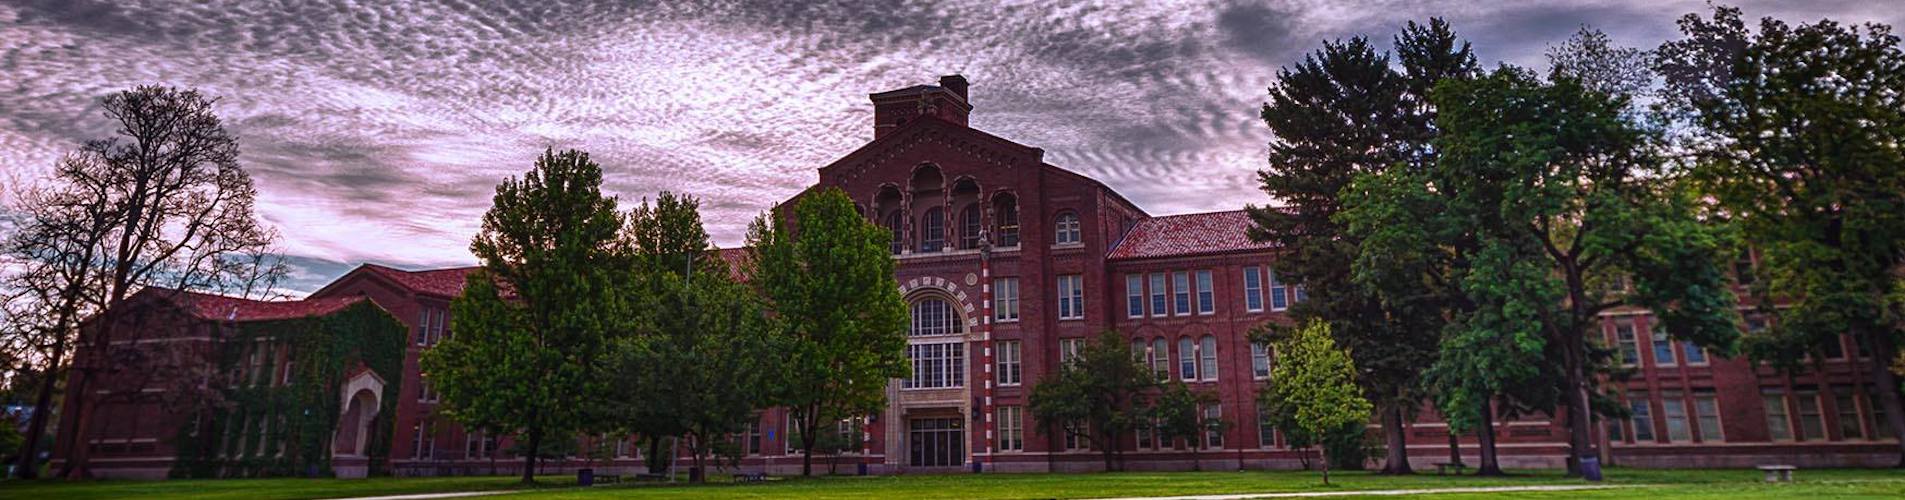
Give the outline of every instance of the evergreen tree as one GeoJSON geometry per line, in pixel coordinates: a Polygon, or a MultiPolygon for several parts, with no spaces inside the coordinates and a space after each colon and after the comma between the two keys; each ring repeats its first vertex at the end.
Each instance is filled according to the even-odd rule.
{"type": "MultiPolygon", "coordinates": [[[[1749,30],[1737,8],[1718,7],[1709,20],[1690,13],[1678,22],[1685,36],[1659,48],[1659,67],[1668,84],[1667,100],[1692,127],[1686,149],[1694,152],[1690,173],[1741,225],[1760,256],[1756,272],[1745,254],[1738,278],[1752,286],[1763,314],[1778,316],[1771,329],[1746,339],[1751,357],[1791,370],[1804,369],[1800,360],[1810,353],[1815,360],[1847,334],[1871,356],[1865,372],[1893,435],[1905,436],[1905,405],[1901,404],[1899,379],[1891,369],[1905,325],[1905,238],[1905,103],[1905,52],[1888,25],[1847,26],[1827,20],[1795,27],[1770,18],[1761,20],[1757,32],[1749,30]]],[[[1905,467],[1905,441],[1900,441],[1898,466],[1905,467]]]]}
{"type": "Polygon", "coordinates": [[[1150,415],[1151,410],[1140,400],[1158,385],[1156,374],[1133,356],[1126,339],[1115,331],[1108,330],[1088,341],[1078,354],[1034,386],[1029,399],[1029,409],[1036,421],[1058,430],[1052,437],[1075,437],[1091,443],[1100,451],[1107,471],[1121,470],[1123,457],[1120,443],[1123,436],[1150,415]]]}
{"type": "Polygon", "coordinates": [[[546,439],[566,440],[572,432],[600,427],[598,404],[611,388],[602,375],[604,349],[611,332],[621,328],[627,309],[618,288],[629,279],[618,264],[625,261],[626,245],[619,233],[622,222],[615,198],[600,193],[602,170],[582,152],[571,150],[558,153],[547,150],[524,177],[508,179],[497,187],[492,208],[484,216],[482,229],[470,247],[483,267],[470,275],[463,295],[451,302],[454,335],[422,355],[423,380],[442,394],[442,412],[470,428],[507,429],[523,438],[523,483],[533,482],[536,461],[546,439]]]}
{"type": "MultiPolygon", "coordinates": [[[[1372,404],[1363,397],[1355,379],[1357,371],[1350,354],[1337,346],[1329,330],[1329,323],[1313,321],[1293,331],[1275,344],[1280,361],[1273,367],[1272,382],[1261,389],[1260,398],[1287,405],[1289,416],[1310,436],[1325,436],[1351,425],[1359,426],[1370,418],[1372,404]]],[[[1323,461],[1323,483],[1328,485],[1329,459],[1326,455],[1323,461]]]]}
{"type": "Polygon", "coordinates": [[[801,441],[803,475],[811,475],[817,426],[879,411],[884,405],[884,391],[889,380],[908,375],[905,351],[908,315],[894,279],[894,261],[888,247],[892,233],[861,216],[845,193],[838,188],[829,188],[802,195],[785,219],[762,216],[752,224],[748,238],[751,249],[748,270],[750,281],[764,295],[769,311],[776,317],[784,367],[770,401],[788,408],[801,441]]]}

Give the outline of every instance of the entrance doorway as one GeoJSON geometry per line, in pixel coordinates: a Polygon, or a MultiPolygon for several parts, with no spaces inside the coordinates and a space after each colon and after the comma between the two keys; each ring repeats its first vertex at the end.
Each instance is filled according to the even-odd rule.
{"type": "Polygon", "coordinates": [[[908,437],[910,465],[914,467],[955,467],[964,465],[965,455],[965,444],[962,418],[923,418],[910,420],[908,437]]]}

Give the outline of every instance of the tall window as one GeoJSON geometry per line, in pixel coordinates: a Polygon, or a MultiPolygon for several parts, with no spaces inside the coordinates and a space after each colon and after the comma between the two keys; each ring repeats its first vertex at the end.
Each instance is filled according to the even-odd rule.
{"type": "Polygon", "coordinates": [[[1690,341],[1679,341],[1680,346],[1685,362],[1689,365],[1696,366],[1708,364],[1707,354],[1704,349],[1690,341]]]}
{"type": "Polygon", "coordinates": [[[1059,214],[1056,219],[1055,228],[1055,244],[1063,245],[1080,243],[1081,235],[1079,218],[1075,213],[1067,211],[1059,214]]]}
{"type": "Polygon", "coordinates": [[[1144,304],[1143,277],[1138,274],[1127,274],[1126,279],[1127,305],[1127,318],[1139,318],[1143,316],[1145,311],[1144,304]]]}
{"type": "Polygon", "coordinates": [[[1639,442],[1647,442],[1655,440],[1651,415],[1651,406],[1646,392],[1634,392],[1629,395],[1629,405],[1635,440],[1639,442]]]}
{"type": "Polygon", "coordinates": [[[1662,410],[1667,438],[1670,442],[1686,442],[1692,439],[1691,428],[1683,394],[1678,392],[1663,392],[1662,410]]]}
{"type": "Polygon", "coordinates": [[[759,417],[757,414],[753,420],[748,421],[738,436],[740,445],[746,456],[759,456],[762,452],[762,434],[759,424],[759,417]]]}
{"type": "Polygon", "coordinates": [[[1158,380],[1168,380],[1170,371],[1170,354],[1168,342],[1164,338],[1160,337],[1152,340],[1151,357],[1151,365],[1156,375],[1158,380]]]}
{"type": "Polygon", "coordinates": [[[1269,273],[1271,307],[1273,311],[1282,311],[1288,309],[1287,287],[1280,279],[1274,270],[1269,273]]]}
{"type": "Polygon", "coordinates": [[[1699,428],[1699,433],[1703,442],[1720,442],[1724,440],[1724,434],[1717,407],[1717,400],[1713,391],[1708,390],[1694,392],[1694,410],[1699,428]]]}
{"type": "Polygon", "coordinates": [[[1023,431],[1023,412],[1020,406],[1002,406],[997,409],[998,429],[999,433],[997,447],[1000,451],[1020,451],[1024,450],[1023,431]]]}
{"type": "Polygon", "coordinates": [[[1021,341],[999,341],[996,345],[997,352],[995,358],[998,382],[1002,386],[1016,386],[1021,384],[1021,341]]]}
{"type": "Polygon", "coordinates": [[[1207,270],[1203,270],[1196,273],[1197,310],[1199,314],[1209,314],[1214,313],[1214,296],[1212,272],[1207,270]]]}
{"type": "Polygon", "coordinates": [[[419,323],[417,342],[419,346],[434,346],[444,338],[446,319],[446,311],[438,308],[424,307],[421,311],[421,317],[419,323]]]}
{"type": "Polygon", "coordinates": [[[1271,448],[1275,446],[1275,423],[1268,408],[1261,403],[1258,403],[1257,408],[1257,429],[1259,445],[1260,448],[1271,448]]]}
{"type": "MultiPolygon", "coordinates": [[[[495,442],[483,431],[466,433],[465,459],[481,459],[488,458],[493,451],[495,442]]],[[[625,456],[625,442],[617,442],[617,456],[625,456]]]]}
{"type": "Polygon", "coordinates": [[[1215,380],[1218,378],[1217,355],[1217,343],[1214,336],[1205,335],[1201,340],[1199,347],[1200,361],[1200,378],[1203,380],[1215,380]]]}
{"type": "Polygon", "coordinates": [[[962,333],[962,327],[954,309],[948,302],[938,298],[927,298],[914,303],[911,309],[912,319],[911,336],[943,335],[962,333]]]}
{"type": "Polygon", "coordinates": [[[1823,418],[1820,407],[1819,398],[1817,392],[1812,390],[1801,390],[1794,393],[1798,408],[1801,434],[1801,438],[1807,440],[1816,440],[1825,438],[1823,418]]]}
{"type": "Polygon", "coordinates": [[[1654,360],[1657,366],[1674,366],[1679,364],[1673,348],[1673,343],[1665,330],[1660,328],[1654,328],[1650,336],[1654,360]]]}
{"type": "Polygon", "coordinates": [[[996,245],[1002,247],[1015,247],[1019,245],[1019,218],[1015,200],[1009,194],[999,198],[995,198],[995,224],[998,229],[995,235],[997,239],[996,245]]]}
{"type": "Polygon", "coordinates": [[[1259,312],[1263,310],[1262,278],[1260,268],[1255,266],[1243,267],[1243,279],[1246,303],[1246,311],[1253,312],[1259,312]]]}
{"type": "Polygon", "coordinates": [[[1163,273],[1151,273],[1149,276],[1150,310],[1151,316],[1158,317],[1166,315],[1167,307],[1166,282],[1166,275],[1163,273]]]}
{"type": "Polygon", "coordinates": [[[1762,389],[1762,398],[1765,411],[1767,428],[1769,437],[1775,441],[1791,440],[1793,435],[1786,397],[1783,390],[1775,388],[1762,389]]]}
{"type": "Polygon", "coordinates": [[[1076,338],[1059,340],[1060,354],[1059,360],[1061,365],[1068,364],[1079,358],[1084,348],[1085,343],[1085,339],[1076,338]]]}
{"type": "Polygon", "coordinates": [[[1020,318],[1020,290],[1018,278],[996,278],[993,282],[994,312],[996,320],[1000,322],[1017,322],[1020,318]]]}
{"type": "Polygon", "coordinates": [[[920,244],[919,251],[924,252],[938,252],[944,248],[945,240],[945,224],[943,208],[933,207],[926,210],[921,219],[920,244]]]}
{"type": "Polygon", "coordinates": [[[885,224],[891,234],[890,247],[891,253],[896,255],[901,254],[904,248],[904,234],[903,213],[899,210],[893,210],[887,215],[885,224]]]}
{"type": "Polygon", "coordinates": [[[1836,423],[1842,439],[1862,439],[1864,435],[1861,418],[1856,396],[1848,385],[1833,388],[1836,412],[1837,416],[1836,423]]]}
{"type": "Polygon", "coordinates": [[[1251,342],[1253,378],[1261,380],[1269,378],[1271,370],[1269,349],[1264,343],[1251,342]]]}
{"type": "Polygon", "coordinates": [[[1082,277],[1078,275],[1066,275],[1058,277],[1059,319],[1080,319],[1084,318],[1083,303],[1083,294],[1082,277]]]}
{"type": "Polygon", "coordinates": [[[439,397],[438,393],[434,391],[426,378],[419,381],[419,393],[418,402],[423,403],[435,403],[439,401],[439,397]]]}
{"type": "Polygon", "coordinates": [[[963,387],[964,377],[964,342],[950,342],[948,343],[918,344],[908,345],[907,353],[913,369],[913,376],[903,381],[902,388],[946,388],[963,387]]]}
{"type": "Polygon", "coordinates": [[[1622,318],[1615,321],[1616,339],[1621,358],[1621,363],[1626,366],[1633,366],[1639,364],[1639,354],[1634,324],[1631,319],[1622,318]]]}
{"type": "Polygon", "coordinates": [[[1179,372],[1180,379],[1186,381],[1193,381],[1197,380],[1196,371],[1197,362],[1194,344],[1192,339],[1188,337],[1181,337],[1178,342],[1179,372]]]}
{"type": "Polygon", "coordinates": [[[1290,287],[1292,298],[1292,303],[1302,303],[1307,301],[1307,288],[1301,284],[1295,284],[1290,287]]]}
{"type": "Polygon", "coordinates": [[[1191,300],[1189,274],[1183,271],[1172,272],[1173,300],[1173,315],[1190,315],[1191,300]]]}
{"type": "Polygon", "coordinates": [[[981,212],[977,203],[964,208],[959,216],[960,239],[960,248],[967,249],[973,249],[978,248],[982,225],[981,212]]]}
{"type": "Polygon", "coordinates": [[[1220,429],[1222,418],[1222,405],[1213,403],[1203,407],[1204,446],[1209,449],[1221,449],[1224,445],[1224,436],[1220,429]]]}

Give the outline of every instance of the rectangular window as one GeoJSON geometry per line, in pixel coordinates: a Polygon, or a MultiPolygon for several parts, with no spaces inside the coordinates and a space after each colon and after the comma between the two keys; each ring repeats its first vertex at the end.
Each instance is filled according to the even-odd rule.
{"type": "Polygon", "coordinates": [[[1079,357],[1084,347],[1085,339],[1075,339],[1059,339],[1059,345],[1060,349],[1059,353],[1061,366],[1071,362],[1079,357]]]}
{"type": "Polygon", "coordinates": [[[1203,337],[1199,345],[1200,363],[1200,379],[1208,381],[1216,380],[1218,378],[1217,355],[1217,346],[1215,336],[1206,336],[1203,337]]]}
{"type": "Polygon", "coordinates": [[[1197,309],[1199,314],[1210,314],[1214,313],[1214,294],[1212,274],[1211,271],[1204,270],[1196,272],[1197,309]]]}
{"type": "Polygon", "coordinates": [[[1269,378],[1271,373],[1270,356],[1270,348],[1264,344],[1251,342],[1252,357],[1253,378],[1261,380],[1269,378]]]}
{"type": "Polygon", "coordinates": [[[429,346],[429,341],[428,337],[431,324],[431,310],[428,308],[421,308],[416,333],[416,345],[421,346],[429,346]]]}
{"type": "Polygon", "coordinates": [[[1633,366],[1639,364],[1639,354],[1634,324],[1631,319],[1623,318],[1615,320],[1615,330],[1616,340],[1620,354],[1621,363],[1625,366],[1633,366]]]}
{"type": "Polygon", "coordinates": [[[1154,339],[1150,350],[1151,360],[1151,365],[1158,381],[1169,380],[1170,364],[1170,359],[1169,346],[1166,340],[1160,337],[1154,339]]]}
{"type": "Polygon", "coordinates": [[[1646,392],[1634,392],[1629,395],[1629,405],[1636,442],[1643,442],[1654,441],[1653,422],[1651,416],[1651,406],[1646,392]]]}
{"type": "Polygon", "coordinates": [[[1275,447],[1275,423],[1268,408],[1260,403],[1257,406],[1258,424],[1257,428],[1259,444],[1259,448],[1271,448],[1275,447]]]}
{"type": "Polygon", "coordinates": [[[1300,284],[1291,286],[1291,292],[1293,296],[1291,300],[1292,304],[1306,302],[1308,297],[1306,287],[1300,284]]]}
{"type": "Polygon", "coordinates": [[[1059,305],[1059,319],[1080,319],[1084,318],[1082,275],[1066,275],[1058,277],[1059,305]]]}
{"type": "Polygon", "coordinates": [[[1208,449],[1221,449],[1224,445],[1224,436],[1222,430],[1222,404],[1210,404],[1203,409],[1204,446],[1208,449]]]}
{"type": "Polygon", "coordinates": [[[998,427],[999,432],[997,446],[1000,451],[1020,451],[1024,450],[1023,431],[1023,415],[1022,408],[1017,406],[1002,406],[997,409],[998,427]]]}
{"type": "Polygon", "coordinates": [[[1191,311],[1191,299],[1189,273],[1182,271],[1172,272],[1173,302],[1173,315],[1189,315],[1191,311]]]}
{"type": "Polygon", "coordinates": [[[1127,274],[1126,278],[1127,306],[1127,318],[1139,318],[1144,316],[1145,310],[1145,304],[1143,286],[1143,277],[1138,274],[1127,274]]]}
{"type": "Polygon", "coordinates": [[[1774,388],[1762,389],[1762,396],[1769,439],[1776,441],[1792,440],[1792,430],[1786,397],[1782,390],[1774,388]]]}
{"type": "Polygon", "coordinates": [[[1273,269],[1269,274],[1271,309],[1274,311],[1282,311],[1288,309],[1287,287],[1282,282],[1275,271],[1273,269]]]}
{"type": "Polygon", "coordinates": [[[1669,367],[1677,365],[1678,361],[1673,348],[1673,343],[1666,331],[1658,326],[1658,322],[1650,333],[1650,338],[1654,360],[1657,366],[1669,367]]]}
{"type": "Polygon", "coordinates": [[[1798,408],[1800,424],[1801,438],[1805,440],[1825,439],[1824,424],[1817,392],[1812,390],[1801,390],[1794,393],[1798,408]]]}
{"type": "Polygon", "coordinates": [[[1148,418],[1141,421],[1134,426],[1134,432],[1138,449],[1155,449],[1153,426],[1154,418],[1148,418]]]}
{"type": "Polygon", "coordinates": [[[762,435],[759,424],[759,415],[756,415],[753,420],[746,423],[741,434],[741,445],[746,456],[758,456],[762,454],[762,435]]]}
{"type": "Polygon", "coordinates": [[[1836,422],[1842,439],[1862,439],[1864,435],[1857,397],[1849,386],[1834,387],[1835,408],[1837,416],[1836,422]]]}
{"type": "Polygon", "coordinates": [[[908,356],[913,369],[913,377],[903,380],[902,387],[910,389],[919,388],[950,388],[963,387],[964,368],[964,342],[949,342],[948,343],[912,344],[907,346],[908,356]]]}
{"type": "Polygon", "coordinates": [[[1020,318],[1020,290],[1018,278],[998,278],[993,281],[994,305],[995,319],[1000,322],[1017,322],[1020,318]]]}
{"type": "Polygon", "coordinates": [[[1021,341],[999,341],[996,347],[998,351],[996,357],[998,384],[1004,386],[1016,386],[1021,384],[1021,341]]]}
{"type": "Polygon", "coordinates": [[[1724,441],[1724,434],[1718,410],[1717,398],[1711,390],[1694,392],[1694,408],[1700,435],[1702,442],[1719,442],[1724,441]]]}
{"type": "Polygon", "coordinates": [[[1700,347],[1689,341],[1680,341],[1679,343],[1685,360],[1688,365],[1695,366],[1699,366],[1708,364],[1707,354],[1704,348],[1700,347]]]}
{"type": "Polygon", "coordinates": [[[1154,317],[1166,316],[1167,307],[1166,284],[1166,277],[1164,273],[1151,273],[1148,278],[1149,282],[1150,304],[1150,315],[1154,317]]]}
{"type": "Polygon", "coordinates": [[[1087,448],[1089,444],[1087,439],[1081,436],[1087,427],[1086,423],[1081,421],[1077,421],[1068,426],[1081,432],[1075,432],[1068,430],[1061,431],[1065,434],[1064,443],[1064,450],[1082,450],[1087,448]]]}
{"type": "Polygon", "coordinates": [[[1678,392],[1663,392],[1662,410],[1667,438],[1669,442],[1684,442],[1691,441],[1692,437],[1691,428],[1683,394],[1678,392]]]}
{"type": "Polygon", "coordinates": [[[1196,372],[1197,366],[1196,349],[1193,340],[1188,337],[1181,337],[1178,343],[1179,375],[1181,380],[1188,381],[1194,381],[1198,378],[1196,372]]]}
{"type": "Polygon", "coordinates": [[[1246,303],[1246,312],[1259,312],[1263,310],[1262,278],[1260,268],[1255,266],[1248,266],[1243,268],[1243,279],[1246,303]]]}

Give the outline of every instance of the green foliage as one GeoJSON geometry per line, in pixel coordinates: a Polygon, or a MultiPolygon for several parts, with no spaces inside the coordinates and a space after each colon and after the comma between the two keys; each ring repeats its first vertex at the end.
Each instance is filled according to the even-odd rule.
{"type": "Polygon", "coordinates": [[[751,284],[759,289],[777,322],[783,368],[770,401],[789,409],[803,438],[803,474],[810,475],[815,426],[880,410],[888,380],[908,375],[905,347],[909,316],[894,279],[894,262],[888,247],[890,233],[861,216],[845,193],[836,187],[807,193],[796,202],[790,218],[760,217],[752,224],[748,238],[751,253],[747,270],[751,284]]]}
{"type": "Polygon", "coordinates": [[[198,425],[186,424],[176,431],[173,443],[180,454],[170,473],[173,477],[209,478],[220,477],[300,476],[314,470],[321,475],[331,474],[332,441],[344,410],[340,396],[347,374],[361,363],[384,380],[383,397],[366,444],[373,474],[387,471],[397,405],[404,383],[403,359],[409,327],[367,300],[324,316],[265,322],[238,323],[218,352],[217,373],[240,374],[250,349],[261,346],[286,347],[292,371],[289,384],[272,383],[269,374],[279,373],[283,367],[269,358],[260,379],[243,380],[229,376],[216,397],[191,410],[199,414],[198,425]]]}
{"type": "Polygon", "coordinates": [[[615,198],[600,194],[601,168],[580,151],[547,152],[522,179],[510,178],[497,187],[493,207],[485,214],[483,228],[470,247],[482,264],[482,270],[471,273],[463,295],[451,303],[454,335],[422,355],[423,372],[444,399],[440,411],[468,427],[503,429],[522,436],[531,453],[525,453],[524,481],[531,481],[537,449],[546,437],[559,439],[575,431],[606,426],[606,422],[589,418],[611,387],[601,374],[604,348],[611,333],[623,325],[629,314],[618,286],[627,282],[618,256],[625,255],[615,198]]]}
{"type": "Polygon", "coordinates": [[[1122,447],[1103,443],[1119,443],[1122,436],[1151,415],[1140,399],[1159,383],[1151,369],[1133,357],[1127,340],[1115,331],[1108,330],[1087,341],[1080,353],[1054,373],[1048,374],[1033,387],[1029,400],[1029,409],[1036,420],[1065,434],[1098,443],[1107,471],[1122,468],[1122,447]]]}
{"type": "MultiPolygon", "coordinates": [[[[1328,323],[1312,321],[1279,341],[1275,345],[1279,358],[1272,371],[1272,382],[1261,390],[1260,397],[1268,406],[1282,410],[1307,436],[1325,436],[1351,425],[1361,426],[1370,419],[1373,408],[1371,403],[1363,397],[1355,382],[1356,368],[1349,353],[1339,348],[1332,338],[1328,323]]],[[[1324,471],[1324,482],[1328,481],[1328,467],[1324,471]]]]}
{"type": "Polygon", "coordinates": [[[1230,428],[1229,422],[1220,418],[1214,419],[1203,418],[1202,410],[1206,407],[1219,402],[1218,396],[1213,392],[1195,389],[1180,381],[1173,381],[1164,385],[1146,412],[1157,425],[1158,438],[1167,442],[1182,438],[1193,451],[1194,468],[1201,469],[1198,456],[1195,451],[1199,449],[1205,432],[1224,433],[1230,428]]]}

